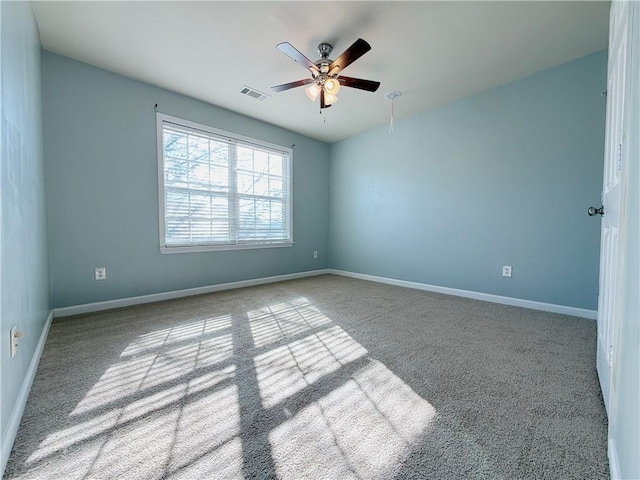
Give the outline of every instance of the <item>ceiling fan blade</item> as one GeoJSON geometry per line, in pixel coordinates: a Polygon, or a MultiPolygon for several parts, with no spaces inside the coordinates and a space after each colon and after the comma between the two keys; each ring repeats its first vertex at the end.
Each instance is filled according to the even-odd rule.
{"type": "Polygon", "coordinates": [[[363,39],[359,38],[328,67],[331,72],[336,66],[338,71],[342,70],[366,53],[371,50],[371,46],[363,39]]]}
{"type": "Polygon", "coordinates": [[[279,92],[298,87],[306,85],[314,82],[315,81],[313,78],[311,78],[300,80],[297,81],[270,87],[276,92],[279,92]]]}
{"type": "Polygon", "coordinates": [[[341,76],[337,78],[341,85],[368,91],[373,92],[377,91],[380,85],[380,82],[350,77],[341,76]]]}
{"type": "Polygon", "coordinates": [[[309,59],[289,43],[287,42],[283,42],[278,44],[276,48],[291,58],[305,67],[315,74],[319,73],[318,67],[309,59]]]}

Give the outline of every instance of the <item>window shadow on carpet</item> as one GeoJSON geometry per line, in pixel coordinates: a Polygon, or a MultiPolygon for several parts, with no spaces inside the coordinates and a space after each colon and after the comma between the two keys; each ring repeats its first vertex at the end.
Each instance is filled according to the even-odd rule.
{"type": "MultiPolygon", "coordinates": [[[[109,342],[115,326],[109,322],[98,322],[85,331],[75,322],[61,322],[52,328],[53,341],[48,344],[7,473],[8,478],[375,478],[388,478],[390,466],[398,465],[409,453],[413,442],[426,432],[436,415],[435,409],[381,363],[370,357],[366,349],[303,296],[289,301],[193,321],[176,316],[174,325],[165,328],[147,329],[124,346],[120,353],[101,342],[109,342]],[[70,361],[67,343],[75,341],[79,349],[78,362],[107,364],[97,380],[93,365],[87,374],[69,378],[72,367],[55,372],[56,360],[70,361]],[[72,400],[55,406],[55,415],[37,419],[38,412],[45,413],[52,388],[68,389],[72,400]],[[78,338],[87,334],[93,342],[78,338]]],[[[128,329],[136,329],[134,317],[128,329]]],[[[82,364],[75,363],[75,369],[82,371],[82,364]]]]}

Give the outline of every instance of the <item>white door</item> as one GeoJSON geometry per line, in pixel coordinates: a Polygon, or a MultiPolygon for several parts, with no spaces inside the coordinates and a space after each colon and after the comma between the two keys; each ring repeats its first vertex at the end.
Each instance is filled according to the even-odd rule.
{"type": "MultiPolygon", "coordinates": [[[[615,355],[620,287],[619,273],[622,253],[620,249],[621,239],[625,231],[620,229],[621,207],[621,191],[624,187],[627,113],[625,107],[628,94],[628,70],[627,66],[630,26],[629,3],[625,1],[613,1],[611,9],[608,68],[606,136],[602,199],[604,214],[602,215],[599,292],[597,327],[598,335],[597,358],[597,368],[607,412],[611,416],[610,408],[615,392],[613,387],[615,378],[615,355]]],[[[590,214],[595,213],[590,208],[590,214]]]]}

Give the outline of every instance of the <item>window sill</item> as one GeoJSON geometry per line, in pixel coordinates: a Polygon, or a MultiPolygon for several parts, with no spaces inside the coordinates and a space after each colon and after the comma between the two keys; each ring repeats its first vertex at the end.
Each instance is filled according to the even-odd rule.
{"type": "Polygon", "coordinates": [[[227,245],[207,245],[185,246],[168,247],[164,246],[159,247],[162,254],[187,253],[207,252],[218,251],[241,250],[247,250],[271,248],[292,247],[295,242],[281,242],[277,243],[257,244],[227,245]]]}

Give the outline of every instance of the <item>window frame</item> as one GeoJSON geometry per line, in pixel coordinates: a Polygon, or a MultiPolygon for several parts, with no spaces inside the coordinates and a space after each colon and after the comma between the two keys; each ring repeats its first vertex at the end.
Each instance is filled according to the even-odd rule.
{"type": "Polygon", "coordinates": [[[160,252],[164,254],[238,250],[290,247],[294,245],[293,218],[293,149],[246,136],[226,131],[192,121],[162,113],[156,111],[156,122],[158,181],[159,243],[160,252]],[[189,129],[198,130],[224,139],[230,143],[239,143],[265,148],[286,154],[288,158],[288,208],[286,214],[288,215],[289,235],[289,240],[263,242],[257,241],[248,243],[228,244],[201,244],[170,246],[166,244],[166,226],[164,152],[163,127],[165,122],[189,129]]]}

